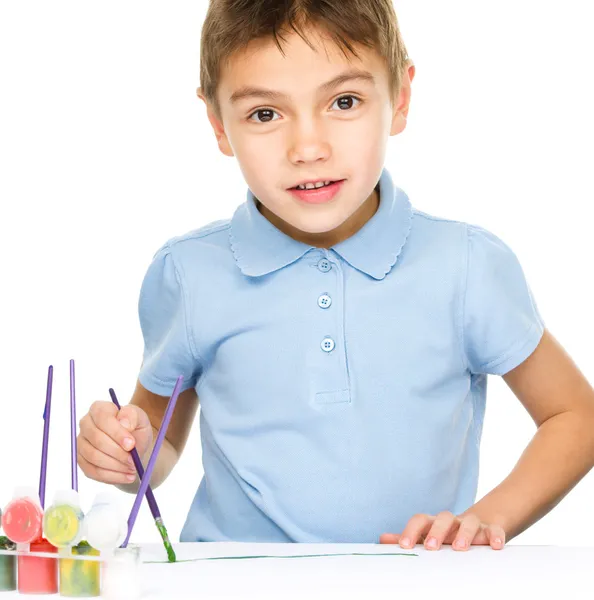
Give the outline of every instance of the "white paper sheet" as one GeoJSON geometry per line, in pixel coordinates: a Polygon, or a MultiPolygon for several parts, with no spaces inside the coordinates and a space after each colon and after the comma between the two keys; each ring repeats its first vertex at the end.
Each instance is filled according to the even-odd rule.
{"type": "MultiPolygon", "coordinates": [[[[589,576],[594,566],[594,548],[567,548],[551,546],[506,546],[501,552],[485,547],[472,547],[468,552],[455,552],[448,546],[436,552],[427,551],[420,545],[413,552],[419,556],[381,556],[388,553],[405,552],[397,546],[366,544],[269,544],[205,543],[175,546],[180,559],[227,556],[266,555],[290,556],[312,554],[370,553],[377,556],[327,556],[315,558],[234,560],[228,561],[201,561],[175,564],[148,564],[144,567],[147,574],[147,599],[168,598],[239,598],[243,600],[290,599],[401,597],[428,598],[504,598],[514,600],[527,593],[542,598],[594,598],[589,576]]],[[[164,560],[164,550],[152,545],[143,549],[143,560],[164,560]]]]}
{"type": "MultiPolygon", "coordinates": [[[[243,600],[266,600],[352,598],[423,598],[495,599],[514,600],[518,598],[561,598],[565,600],[592,599],[594,595],[590,576],[594,568],[594,548],[586,547],[528,546],[509,545],[499,552],[486,547],[473,547],[465,552],[455,552],[448,546],[433,552],[425,551],[421,545],[410,551],[405,551],[394,545],[364,544],[252,544],[229,542],[225,543],[175,544],[178,560],[187,560],[219,557],[276,556],[282,557],[325,554],[314,558],[257,558],[237,560],[202,560],[172,564],[164,562],[145,562],[142,566],[143,600],[188,599],[211,600],[235,598],[243,600]],[[354,553],[371,554],[373,556],[326,556],[330,554],[350,554],[354,553]],[[397,551],[419,556],[389,556],[397,551]]],[[[152,544],[142,546],[142,561],[166,561],[166,553],[162,546],[152,544]]],[[[24,598],[15,593],[2,593],[0,599],[24,598]]]]}

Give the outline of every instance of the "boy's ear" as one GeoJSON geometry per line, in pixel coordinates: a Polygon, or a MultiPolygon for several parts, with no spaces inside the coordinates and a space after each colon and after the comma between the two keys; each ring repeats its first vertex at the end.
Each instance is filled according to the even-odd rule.
{"type": "Polygon", "coordinates": [[[392,136],[401,133],[406,127],[411,95],[411,84],[416,72],[414,65],[410,59],[403,73],[400,92],[395,100],[394,107],[393,117],[390,134],[392,136]]]}
{"type": "Polygon", "coordinates": [[[202,92],[200,87],[196,91],[197,96],[206,103],[207,111],[207,116],[215,134],[220,151],[227,156],[233,157],[234,153],[228,139],[222,123],[212,105],[208,101],[202,92]]]}

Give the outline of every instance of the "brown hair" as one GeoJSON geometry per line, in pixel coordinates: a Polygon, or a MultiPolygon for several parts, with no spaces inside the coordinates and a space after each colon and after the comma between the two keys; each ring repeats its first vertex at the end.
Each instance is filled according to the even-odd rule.
{"type": "Polygon", "coordinates": [[[400,33],[392,0],[211,0],[201,33],[200,65],[200,80],[201,92],[220,117],[220,110],[217,94],[221,65],[230,59],[234,53],[244,49],[251,41],[271,37],[284,55],[281,41],[285,41],[283,31],[293,29],[313,49],[304,32],[308,25],[321,28],[327,32],[348,59],[348,52],[357,57],[356,44],[375,49],[386,62],[388,69],[392,102],[400,89],[402,73],[408,59],[407,52],[400,33]]]}

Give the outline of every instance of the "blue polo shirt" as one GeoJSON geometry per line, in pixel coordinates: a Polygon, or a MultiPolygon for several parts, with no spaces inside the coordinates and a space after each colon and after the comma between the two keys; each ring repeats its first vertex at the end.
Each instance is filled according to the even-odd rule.
{"type": "Polygon", "coordinates": [[[327,250],[309,246],[282,233],[258,211],[252,191],[230,220],[218,221],[168,242],[156,254],[140,289],[139,315],[146,348],[139,379],[148,390],[168,397],[179,374],[185,377],[184,388],[195,387],[200,400],[200,428],[204,471],[181,535],[181,541],[376,542],[382,532],[400,532],[414,513],[462,512],[476,501],[480,441],[484,416],[488,373],[502,375],[523,362],[535,349],[545,329],[516,255],[498,238],[480,227],[430,216],[413,208],[408,198],[384,168],[379,181],[380,203],[376,213],[357,234],[327,250]]]}

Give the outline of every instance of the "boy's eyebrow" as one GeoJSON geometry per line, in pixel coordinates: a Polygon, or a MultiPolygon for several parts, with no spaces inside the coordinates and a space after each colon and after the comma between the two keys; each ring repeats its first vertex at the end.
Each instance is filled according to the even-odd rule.
{"type": "MultiPolygon", "coordinates": [[[[319,86],[318,92],[326,92],[348,81],[355,80],[361,80],[375,84],[375,78],[370,72],[357,69],[351,69],[341,74],[329,81],[319,86]]],[[[286,95],[280,92],[268,89],[249,86],[244,86],[233,93],[230,98],[230,104],[236,103],[240,100],[251,97],[266,98],[272,100],[287,99],[286,95]]]]}

